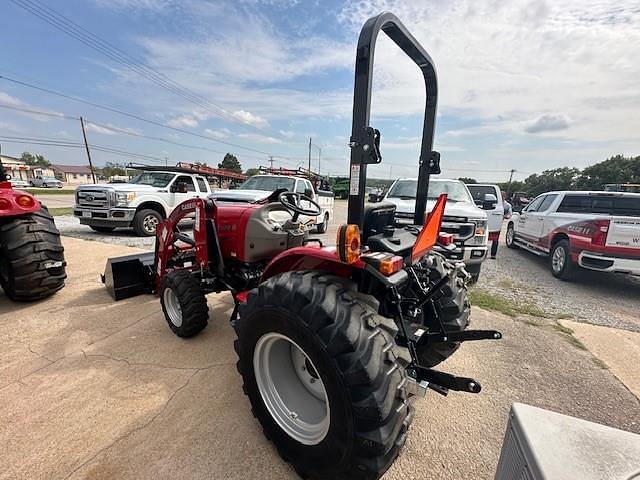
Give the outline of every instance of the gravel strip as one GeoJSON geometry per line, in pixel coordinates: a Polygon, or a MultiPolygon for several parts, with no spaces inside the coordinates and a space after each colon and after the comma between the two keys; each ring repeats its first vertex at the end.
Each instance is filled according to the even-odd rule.
{"type": "Polygon", "coordinates": [[[640,278],[627,275],[602,273],[580,269],[573,281],[565,282],[557,279],[551,274],[547,257],[539,257],[527,251],[508,249],[504,242],[504,227],[496,261],[489,259],[484,262],[480,279],[476,288],[482,289],[492,294],[501,296],[519,305],[533,305],[538,307],[551,317],[560,318],[568,318],[577,321],[640,332],[640,278]]]}

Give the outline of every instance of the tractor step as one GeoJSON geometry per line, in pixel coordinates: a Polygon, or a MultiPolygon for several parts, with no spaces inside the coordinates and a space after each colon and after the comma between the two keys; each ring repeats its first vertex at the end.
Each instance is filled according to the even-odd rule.
{"type": "Polygon", "coordinates": [[[106,265],[104,274],[100,277],[110,295],[117,301],[143,294],[153,293],[155,286],[155,274],[154,269],[155,257],[154,252],[148,252],[146,253],[109,258],[106,265]]]}

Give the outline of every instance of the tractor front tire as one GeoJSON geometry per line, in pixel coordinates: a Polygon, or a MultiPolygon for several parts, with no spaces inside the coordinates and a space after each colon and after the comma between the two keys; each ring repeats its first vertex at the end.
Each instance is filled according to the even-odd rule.
{"type": "Polygon", "coordinates": [[[0,221],[0,284],[8,297],[15,301],[34,301],[48,297],[64,287],[64,282],[66,278],[64,252],[59,233],[52,217],[44,206],[40,211],[28,215],[16,217],[0,221]]]}
{"type": "Polygon", "coordinates": [[[253,414],[259,421],[267,438],[273,442],[282,458],[291,464],[302,478],[346,480],[377,480],[394,461],[405,441],[414,410],[408,402],[406,367],[410,361],[408,351],[394,343],[397,327],[393,320],[379,315],[371,306],[375,301],[364,301],[350,281],[319,272],[288,272],[269,279],[250,292],[246,303],[240,306],[240,315],[234,326],[238,337],[234,345],[239,358],[238,369],[243,378],[243,389],[251,402],[253,414]]]}
{"type": "Polygon", "coordinates": [[[207,301],[197,276],[186,270],[176,270],[169,273],[162,278],[159,292],[160,296],[162,309],[166,320],[170,328],[177,336],[186,338],[195,336],[207,326],[209,315],[207,301]]]}

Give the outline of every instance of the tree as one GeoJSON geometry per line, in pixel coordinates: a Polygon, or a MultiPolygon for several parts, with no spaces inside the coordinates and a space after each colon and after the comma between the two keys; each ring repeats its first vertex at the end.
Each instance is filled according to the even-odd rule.
{"type": "Polygon", "coordinates": [[[114,176],[122,176],[126,175],[126,171],[124,167],[119,164],[111,162],[106,162],[105,166],[101,170],[102,175],[108,178],[114,176]]]}
{"type": "Polygon", "coordinates": [[[458,178],[458,180],[466,184],[474,184],[478,183],[476,179],[468,177],[462,177],[458,178]]]}
{"type": "Polygon", "coordinates": [[[580,175],[580,170],[576,168],[563,167],[544,171],[540,174],[535,174],[531,175],[525,179],[525,191],[534,196],[547,192],[557,190],[570,190],[575,189],[577,180],[580,175]]]}
{"type": "Polygon", "coordinates": [[[231,154],[232,153],[227,153],[224,157],[223,161],[218,164],[218,168],[222,168],[239,173],[242,173],[242,169],[241,164],[235,155],[231,154]]]}
{"type": "Polygon", "coordinates": [[[622,155],[615,155],[604,161],[585,168],[577,180],[577,184],[578,188],[588,190],[602,190],[605,184],[612,183],[640,183],[640,156],[635,157],[625,157],[622,155]]]}
{"type": "Polygon", "coordinates": [[[47,168],[51,166],[51,163],[42,155],[34,155],[28,152],[23,152],[21,159],[26,165],[41,167],[47,168]]]}
{"type": "Polygon", "coordinates": [[[259,174],[259,169],[257,168],[250,168],[245,171],[245,175],[246,175],[249,177],[259,174]]]}

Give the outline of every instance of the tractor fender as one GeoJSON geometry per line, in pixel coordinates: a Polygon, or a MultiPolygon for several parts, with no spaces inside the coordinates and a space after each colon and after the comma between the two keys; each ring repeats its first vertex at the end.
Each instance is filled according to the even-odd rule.
{"type": "Polygon", "coordinates": [[[265,269],[261,277],[261,283],[274,276],[289,271],[321,271],[345,278],[352,278],[354,270],[364,270],[365,264],[360,260],[352,264],[350,264],[340,261],[334,247],[301,246],[292,248],[281,253],[272,259],[265,269]]]}

